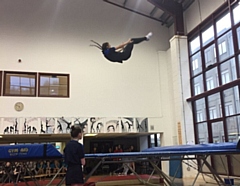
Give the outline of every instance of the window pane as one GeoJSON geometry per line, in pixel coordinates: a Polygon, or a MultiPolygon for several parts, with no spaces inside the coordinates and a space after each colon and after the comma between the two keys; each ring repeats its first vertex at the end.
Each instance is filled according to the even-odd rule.
{"type": "Polygon", "coordinates": [[[222,116],[222,112],[220,99],[220,95],[221,94],[217,93],[215,94],[214,94],[210,96],[208,96],[208,100],[209,110],[208,109],[210,119],[214,119],[218,118],[222,116]]]}
{"type": "Polygon", "coordinates": [[[231,26],[230,13],[228,13],[219,20],[218,20],[216,24],[217,28],[217,35],[219,35],[228,30],[231,26]]]}
{"type": "Polygon", "coordinates": [[[195,113],[196,121],[199,122],[206,121],[206,112],[205,99],[200,99],[196,101],[195,102],[195,113]]]}
{"type": "Polygon", "coordinates": [[[213,143],[218,143],[225,142],[224,131],[223,127],[223,123],[222,121],[220,122],[216,122],[212,123],[212,131],[213,139],[213,143]]]}
{"type": "Polygon", "coordinates": [[[219,60],[222,61],[229,57],[233,55],[234,53],[233,42],[232,33],[231,31],[227,33],[220,38],[218,40],[218,44],[219,56],[219,60]]]}
{"type": "Polygon", "coordinates": [[[240,49],[240,27],[237,28],[237,29],[238,43],[239,51],[240,49]]]}
{"type": "Polygon", "coordinates": [[[204,54],[206,67],[207,69],[208,66],[213,64],[216,63],[216,54],[215,45],[211,45],[211,46],[204,50],[204,54]]]}
{"type": "Polygon", "coordinates": [[[5,72],[5,77],[4,82],[5,80],[4,95],[7,96],[34,96],[35,94],[35,82],[36,74],[28,74],[13,72],[5,72]]]}
{"type": "Polygon", "coordinates": [[[198,76],[193,79],[194,94],[195,95],[197,95],[203,93],[203,76],[201,75],[198,76]]]}
{"type": "Polygon", "coordinates": [[[40,79],[40,86],[49,86],[50,85],[49,78],[47,77],[41,76],[40,79]]]}
{"type": "Polygon", "coordinates": [[[200,52],[198,52],[198,53],[191,57],[191,67],[193,76],[201,72],[202,72],[202,62],[200,52]]]}
{"type": "Polygon", "coordinates": [[[151,135],[150,136],[151,145],[149,146],[154,147],[155,147],[155,135],[153,134],[151,135]]]}
{"type": "Polygon", "coordinates": [[[240,22],[240,18],[239,14],[240,10],[240,5],[239,5],[233,9],[233,10],[234,24],[238,24],[236,23],[240,22]]]}
{"type": "Polygon", "coordinates": [[[219,86],[218,75],[217,69],[216,67],[212,69],[211,69],[206,72],[206,80],[207,90],[210,90],[215,88],[219,86]]]}
{"type": "Polygon", "coordinates": [[[222,63],[220,66],[221,74],[222,85],[228,83],[237,79],[236,69],[235,60],[234,58],[230,60],[225,62],[226,63],[222,63]]]}
{"type": "Polygon", "coordinates": [[[228,138],[229,142],[238,142],[240,134],[240,116],[236,116],[232,117],[228,117],[226,120],[227,124],[227,128],[228,138]]]}
{"type": "Polygon", "coordinates": [[[198,139],[198,143],[200,144],[204,144],[208,143],[208,130],[207,123],[201,123],[197,124],[197,129],[198,139]]]}
{"type": "MultiPolygon", "coordinates": [[[[238,57],[239,65],[239,69],[240,67],[240,54],[238,57]]],[[[240,69],[239,70],[240,72],[240,69]]]]}
{"type": "Polygon", "coordinates": [[[199,36],[195,38],[195,39],[190,42],[190,49],[191,49],[190,53],[192,54],[196,52],[196,51],[200,49],[200,41],[199,36]]]}
{"type": "Polygon", "coordinates": [[[69,85],[68,84],[68,80],[69,76],[68,75],[64,75],[46,74],[40,74],[40,83],[39,81],[40,87],[39,92],[39,96],[49,96],[66,97],[70,96],[68,94],[69,85]]]}
{"type": "Polygon", "coordinates": [[[214,39],[214,33],[213,26],[210,27],[202,33],[202,42],[203,46],[207,44],[214,39]]]}
{"type": "Polygon", "coordinates": [[[234,87],[223,91],[224,104],[225,110],[226,117],[227,116],[237,114],[239,114],[240,112],[239,95],[239,90],[237,86],[234,87]]]}

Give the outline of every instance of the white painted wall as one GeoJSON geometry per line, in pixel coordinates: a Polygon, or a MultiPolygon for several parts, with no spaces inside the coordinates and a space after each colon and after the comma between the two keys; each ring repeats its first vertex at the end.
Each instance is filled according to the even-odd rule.
{"type": "Polygon", "coordinates": [[[61,73],[70,73],[70,98],[65,99],[61,98],[56,98],[0,97],[1,112],[1,117],[33,117],[44,116],[48,117],[61,116],[69,117],[74,116],[99,116],[110,117],[114,116],[151,117],[157,118],[161,116],[161,101],[160,97],[162,89],[160,87],[159,76],[158,51],[163,51],[169,48],[168,29],[155,21],[119,8],[98,0],[2,0],[0,3],[0,23],[1,27],[0,38],[1,42],[0,49],[0,69],[7,71],[27,71],[61,73]],[[102,56],[101,51],[93,47],[89,47],[90,41],[92,39],[100,43],[108,41],[113,45],[117,45],[132,37],[144,36],[151,30],[154,34],[152,40],[135,46],[131,59],[123,64],[114,64],[109,62],[102,56]],[[24,111],[20,112],[14,111],[13,106],[16,101],[23,101],[25,105],[24,111]],[[18,59],[22,59],[22,63],[17,63],[18,59]]]}
{"type": "Polygon", "coordinates": [[[227,0],[195,0],[193,4],[184,12],[184,16],[185,28],[187,34],[205,19],[210,15],[226,1],[227,0]]]}

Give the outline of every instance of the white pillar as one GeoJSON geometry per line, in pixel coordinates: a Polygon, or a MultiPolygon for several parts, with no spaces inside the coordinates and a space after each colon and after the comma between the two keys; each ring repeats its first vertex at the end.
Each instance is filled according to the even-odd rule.
{"type": "Polygon", "coordinates": [[[187,141],[193,141],[194,139],[193,124],[191,107],[190,103],[186,103],[186,99],[190,97],[190,78],[189,71],[188,48],[188,42],[186,36],[175,36],[170,40],[171,52],[171,65],[172,79],[173,103],[174,107],[173,108],[174,118],[173,133],[173,137],[175,141],[175,144],[186,144],[187,141]]]}

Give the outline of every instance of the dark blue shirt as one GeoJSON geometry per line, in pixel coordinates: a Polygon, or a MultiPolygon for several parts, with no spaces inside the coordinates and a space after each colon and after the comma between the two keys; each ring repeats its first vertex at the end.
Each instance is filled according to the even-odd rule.
{"type": "Polygon", "coordinates": [[[115,47],[110,47],[112,48],[109,48],[103,51],[103,55],[110,61],[114,62],[118,62],[122,63],[122,56],[121,52],[116,52],[116,51],[115,47]]]}
{"type": "Polygon", "coordinates": [[[64,156],[65,162],[68,166],[81,165],[82,165],[81,163],[81,159],[84,158],[84,152],[83,145],[77,141],[73,140],[69,141],[71,142],[68,142],[64,150],[64,156]]]}

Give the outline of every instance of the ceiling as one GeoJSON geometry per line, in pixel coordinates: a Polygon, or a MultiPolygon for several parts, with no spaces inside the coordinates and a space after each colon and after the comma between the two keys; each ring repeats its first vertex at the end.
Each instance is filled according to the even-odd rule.
{"type": "Polygon", "coordinates": [[[195,0],[102,0],[105,2],[124,9],[149,18],[159,22],[163,25],[167,27],[170,27],[174,22],[174,17],[173,12],[175,12],[174,8],[174,5],[180,5],[182,12],[183,12],[188,9],[195,0]]]}

